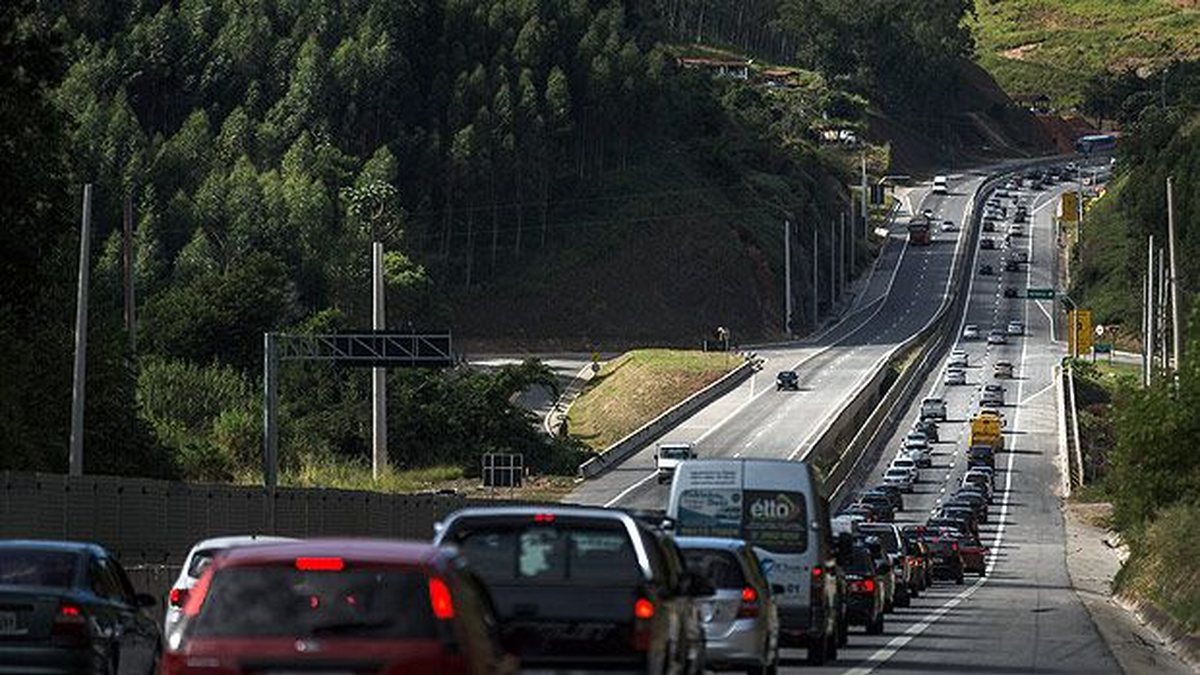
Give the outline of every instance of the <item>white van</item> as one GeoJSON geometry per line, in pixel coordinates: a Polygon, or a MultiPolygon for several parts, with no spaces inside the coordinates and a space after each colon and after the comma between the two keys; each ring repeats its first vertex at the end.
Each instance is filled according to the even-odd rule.
{"type": "Polygon", "coordinates": [[[678,536],[739,538],[753,544],[776,595],[783,644],[807,646],[809,662],[817,664],[836,657],[841,622],[837,580],[837,558],[827,506],[817,475],[808,463],[780,460],[754,459],[700,459],[683,461],[676,469],[666,513],[673,521],[678,536]]]}
{"type": "Polygon", "coordinates": [[[938,175],[933,179],[932,190],[933,194],[946,194],[948,191],[948,184],[947,177],[943,175],[938,175]]]}

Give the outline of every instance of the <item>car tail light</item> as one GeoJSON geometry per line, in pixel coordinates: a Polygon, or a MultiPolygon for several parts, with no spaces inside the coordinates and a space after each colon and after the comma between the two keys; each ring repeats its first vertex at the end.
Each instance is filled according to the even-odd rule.
{"type": "Polygon", "coordinates": [[[956,552],[959,550],[959,546],[957,542],[952,542],[951,545],[951,550],[956,552]]]}
{"type": "Polygon", "coordinates": [[[556,518],[555,514],[551,513],[539,513],[534,515],[534,522],[537,523],[549,524],[554,523],[556,518]]]}
{"type": "Polygon", "coordinates": [[[872,579],[866,579],[862,580],[849,581],[848,590],[853,593],[872,594],[875,590],[875,581],[872,579]]]}
{"type": "Polygon", "coordinates": [[[183,605],[183,615],[187,617],[195,617],[199,612],[204,602],[215,569],[210,568],[204,572],[199,580],[189,593],[183,605]]]}
{"type": "Polygon", "coordinates": [[[741,600],[736,618],[755,618],[759,616],[760,610],[759,599],[757,591],[752,587],[747,586],[742,589],[741,594],[741,600]]]}
{"type": "Polygon", "coordinates": [[[650,651],[653,643],[653,636],[650,621],[656,614],[656,608],[652,601],[644,597],[640,597],[635,600],[633,607],[634,621],[632,636],[632,646],[635,651],[644,652],[650,651]]]}
{"type": "Polygon", "coordinates": [[[340,557],[300,557],[295,560],[295,566],[297,570],[304,571],[341,571],[345,569],[345,560],[340,557]]]}
{"type": "Polygon", "coordinates": [[[436,577],[431,577],[428,584],[431,606],[432,610],[436,618],[442,620],[451,620],[455,617],[455,612],[451,593],[444,580],[436,577]]]}
{"type": "Polygon", "coordinates": [[[87,637],[88,620],[81,606],[72,602],[62,601],[55,615],[51,631],[52,641],[58,643],[78,643],[86,641],[87,637]]]}
{"type": "Polygon", "coordinates": [[[169,593],[168,600],[171,607],[182,608],[186,603],[189,596],[189,589],[179,588],[172,588],[169,593]]]}

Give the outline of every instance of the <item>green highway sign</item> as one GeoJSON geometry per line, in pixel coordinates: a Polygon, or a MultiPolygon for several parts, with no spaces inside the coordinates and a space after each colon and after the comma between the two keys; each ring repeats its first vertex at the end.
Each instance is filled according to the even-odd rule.
{"type": "Polygon", "coordinates": [[[1026,289],[1026,298],[1033,299],[1054,299],[1055,295],[1055,290],[1052,288],[1038,288],[1030,287],[1026,289]]]}
{"type": "Polygon", "coordinates": [[[1094,343],[1093,348],[1094,352],[1099,354],[1108,353],[1112,353],[1113,349],[1113,343],[1094,343]]]}

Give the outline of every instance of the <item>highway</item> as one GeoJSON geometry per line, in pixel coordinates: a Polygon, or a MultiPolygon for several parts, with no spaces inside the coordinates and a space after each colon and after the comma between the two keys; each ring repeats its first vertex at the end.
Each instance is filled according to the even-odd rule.
{"type": "MultiPolygon", "coordinates": [[[[954,259],[967,251],[964,232],[939,234],[933,245],[926,247],[907,246],[904,218],[898,218],[884,251],[855,306],[842,321],[812,341],[758,351],[765,365],[756,375],[661,438],[659,442],[692,442],[701,457],[744,456],[801,459],[830,421],[896,347],[928,324],[946,296],[954,259]],[[800,391],[774,391],[777,371],[795,369],[800,380],[800,391]]],[[[657,484],[654,471],[654,447],[649,445],[606,474],[580,484],[564,501],[586,504],[643,508],[665,508],[668,486],[657,484]]],[[[937,219],[963,224],[974,192],[983,180],[982,173],[952,176],[948,195],[924,194],[916,210],[931,209],[937,219]]]]}
{"type": "MultiPolygon", "coordinates": [[[[1009,251],[979,250],[962,324],[977,324],[983,337],[994,327],[1003,329],[1011,319],[1023,320],[1027,335],[990,347],[984,339],[959,343],[970,354],[967,386],[942,386],[945,358],[922,388],[926,395],[941,395],[948,403],[949,420],[941,425],[932,468],[924,469],[915,493],[905,497],[905,510],[897,515],[897,523],[923,523],[941,499],[954,491],[965,468],[966,419],[977,407],[982,385],[992,382],[992,364],[1001,359],[1017,364],[1016,380],[1000,381],[1006,388],[1006,451],[997,456],[997,495],[980,538],[992,551],[987,575],[960,586],[941,583],[889,616],[883,636],[869,636],[856,628],[833,666],[803,671],[862,675],[876,671],[907,673],[952,672],[997,673],[1069,672],[1104,673],[1121,670],[1073,589],[1066,571],[1063,518],[1060,510],[1061,472],[1058,465],[1056,398],[1052,370],[1065,353],[1065,346],[1052,340],[1053,303],[1003,297],[1002,287],[1053,286],[1056,261],[1053,218],[1060,188],[1029,195],[1033,221],[1030,236],[1013,239],[1013,245],[1030,251],[1032,263],[1020,272],[1003,272],[1002,259],[1009,251]],[[977,272],[981,264],[990,263],[1000,274],[986,277],[977,272]]],[[[870,478],[877,482],[919,411],[919,395],[875,462],[870,478]]],[[[785,670],[799,672],[803,652],[789,652],[785,670]]]]}

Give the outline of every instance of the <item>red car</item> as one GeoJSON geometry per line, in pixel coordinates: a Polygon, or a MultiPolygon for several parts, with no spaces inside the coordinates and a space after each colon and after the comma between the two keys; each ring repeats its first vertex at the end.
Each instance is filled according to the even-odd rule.
{"type": "Polygon", "coordinates": [[[370,673],[382,675],[472,675],[516,673],[517,661],[500,649],[490,597],[454,553],[430,545],[366,540],[318,540],[233,550],[217,558],[194,587],[184,607],[183,619],[168,638],[160,669],[163,675],[199,674],[216,675],[287,672],[370,673]]]}
{"type": "Polygon", "coordinates": [[[982,544],[978,538],[965,533],[958,535],[957,539],[959,551],[963,562],[963,568],[965,572],[972,572],[984,577],[986,571],[988,548],[982,544]]]}

